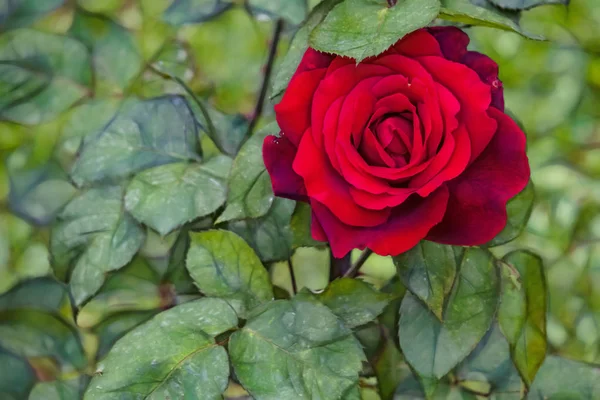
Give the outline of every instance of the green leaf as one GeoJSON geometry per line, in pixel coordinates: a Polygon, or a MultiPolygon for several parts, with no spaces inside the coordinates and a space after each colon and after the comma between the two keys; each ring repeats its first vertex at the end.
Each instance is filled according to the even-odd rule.
{"type": "Polygon", "coordinates": [[[238,152],[248,133],[249,120],[244,116],[239,114],[229,115],[221,112],[205,102],[202,103],[211,121],[212,125],[207,121],[205,116],[196,102],[191,102],[190,104],[196,118],[201,128],[210,138],[221,152],[234,157],[238,152]]]}
{"type": "Polygon", "coordinates": [[[600,398],[600,369],[591,365],[565,359],[555,356],[548,356],[539,371],[528,393],[527,400],[564,399],[593,399],[600,398]]]}
{"type": "Polygon", "coordinates": [[[357,279],[346,278],[342,278],[334,281],[321,293],[317,295],[318,300],[332,310],[347,327],[352,328],[365,324],[377,318],[382,312],[391,299],[390,295],[377,291],[369,284],[357,279]]]}
{"type": "Polygon", "coordinates": [[[106,93],[114,92],[114,87],[121,91],[125,90],[131,82],[139,73],[143,65],[143,61],[135,44],[133,36],[124,28],[106,17],[83,12],[76,12],[69,33],[84,43],[91,49],[94,68],[96,75],[96,82],[97,88],[103,88],[102,85],[106,85],[106,93]]]}
{"type": "Polygon", "coordinates": [[[0,398],[7,400],[16,400],[25,399],[36,381],[35,373],[29,364],[23,359],[19,358],[12,354],[0,350],[0,398]]]}
{"type": "Polygon", "coordinates": [[[91,73],[90,58],[84,45],[72,38],[26,29],[20,29],[4,33],[0,38],[0,119],[28,125],[34,125],[51,120],[90,93],[91,73]]]}
{"type": "Polygon", "coordinates": [[[440,378],[446,374],[472,351],[491,325],[497,306],[499,285],[492,255],[483,249],[470,248],[465,251],[449,298],[444,306],[441,321],[419,300],[413,295],[408,293],[404,298],[400,310],[399,334],[401,347],[406,359],[420,376],[427,378],[440,378]]]}
{"type": "Polygon", "coordinates": [[[441,320],[445,302],[450,294],[455,277],[457,268],[452,247],[422,240],[418,245],[407,252],[392,258],[397,268],[399,277],[408,289],[428,306],[431,311],[441,320]]]}
{"type": "Polygon", "coordinates": [[[317,50],[354,58],[359,62],[368,57],[378,55],[409,33],[427,25],[436,18],[440,9],[440,4],[438,0],[404,0],[391,7],[383,0],[346,0],[332,9],[324,20],[311,32],[309,40],[310,45],[317,50]]]}
{"type": "Polygon", "coordinates": [[[103,285],[106,272],[119,269],[130,261],[144,241],[144,231],[129,214],[125,213],[122,206],[123,188],[116,186],[91,188],[71,201],[59,215],[58,222],[52,230],[51,241],[52,256],[56,267],[67,266],[76,261],[71,276],[70,284],[76,304],[80,305],[103,285]]]}
{"type": "Polygon", "coordinates": [[[501,245],[510,242],[521,234],[527,224],[533,208],[535,195],[533,183],[530,181],[523,191],[521,192],[507,203],[507,209],[508,217],[506,226],[493,240],[485,245],[489,247],[501,245]]]}
{"type": "Polygon", "coordinates": [[[312,237],[311,228],[311,208],[309,204],[298,201],[290,222],[290,226],[293,235],[292,246],[293,250],[300,247],[323,247],[327,243],[314,240],[312,237]]]}
{"type": "Polygon", "coordinates": [[[478,392],[485,392],[480,389],[485,388],[492,393],[491,398],[506,400],[522,400],[525,389],[518,372],[510,358],[509,345],[496,323],[490,330],[474,350],[455,370],[455,376],[462,386],[471,390],[478,388],[478,392]]]}
{"type": "Polygon", "coordinates": [[[249,6],[253,9],[264,12],[268,14],[283,18],[295,25],[299,24],[306,18],[307,8],[306,0],[287,0],[283,1],[263,0],[249,0],[249,6]]]}
{"type": "Polygon", "coordinates": [[[540,257],[526,251],[516,251],[506,255],[503,259],[502,294],[498,315],[499,325],[511,346],[511,353],[516,366],[526,383],[530,385],[543,362],[546,355],[547,344],[546,333],[546,313],[547,309],[546,286],[543,263],[540,257]],[[516,283],[513,277],[515,269],[519,276],[516,283]]]}
{"type": "Polygon", "coordinates": [[[291,256],[292,231],[290,227],[290,220],[294,210],[295,202],[291,200],[280,198],[275,198],[272,206],[268,213],[262,217],[255,219],[250,219],[228,222],[227,229],[236,233],[246,240],[257,253],[262,261],[266,262],[275,261],[286,260],[291,256]]]}
{"type": "Polygon", "coordinates": [[[442,8],[438,17],[448,20],[465,24],[484,26],[516,32],[530,39],[541,39],[540,37],[529,34],[522,29],[519,24],[519,14],[513,11],[498,8],[486,0],[440,0],[442,8]]]}
{"type": "Polygon", "coordinates": [[[111,351],[98,365],[98,372],[92,380],[85,395],[85,400],[104,399],[161,399],[174,398],[215,399],[221,396],[228,384],[229,372],[228,358],[225,349],[215,342],[214,337],[237,326],[238,320],[232,308],[224,300],[205,298],[180,305],[158,315],[129,333],[117,342],[111,351]]]}
{"type": "Polygon", "coordinates": [[[103,359],[113,347],[114,343],[128,332],[148,320],[158,313],[155,309],[150,311],[127,312],[116,314],[109,317],[93,328],[93,332],[98,338],[98,348],[96,358],[99,359],[103,359]]]}
{"type": "Polygon", "coordinates": [[[330,10],[342,0],[326,0],[319,3],[310,13],[306,21],[298,30],[291,41],[290,46],[285,56],[278,67],[277,72],[273,80],[272,87],[272,98],[282,93],[288,85],[290,80],[301,61],[304,54],[309,46],[308,42],[310,33],[325,17],[330,10]]]}
{"type": "Polygon", "coordinates": [[[80,400],[86,383],[86,379],[80,378],[74,378],[74,379],[63,381],[59,380],[48,382],[41,382],[35,385],[27,400],[80,400]]]}
{"type": "Polygon", "coordinates": [[[179,25],[202,22],[213,18],[225,11],[233,5],[229,0],[174,0],[164,13],[163,19],[170,24],[175,25],[179,25]]]}
{"type": "Polygon", "coordinates": [[[9,205],[12,211],[34,225],[48,225],[65,204],[75,195],[76,191],[68,180],[68,176],[56,163],[51,161],[36,167],[29,167],[24,164],[30,152],[23,148],[19,148],[7,158],[7,168],[10,182],[9,205]]]}
{"type": "Polygon", "coordinates": [[[202,293],[208,296],[224,298],[228,300],[232,300],[235,307],[241,314],[265,302],[272,300],[273,296],[272,287],[266,270],[252,249],[243,239],[232,232],[220,230],[211,230],[202,232],[190,234],[191,241],[186,260],[186,265],[190,275],[202,293]]]}
{"type": "Polygon", "coordinates": [[[10,29],[27,26],[31,24],[46,14],[52,12],[63,4],[65,0],[45,0],[41,2],[38,0],[0,0],[0,30],[4,31],[10,29]]]}
{"type": "Polygon", "coordinates": [[[229,189],[226,209],[217,220],[216,223],[249,218],[258,218],[267,214],[273,204],[274,196],[269,175],[265,167],[262,155],[262,147],[264,139],[268,134],[274,134],[280,132],[277,123],[273,122],[254,134],[242,147],[234,160],[228,182],[229,189]]]}
{"type": "Polygon", "coordinates": [[[72,179],[79,185],[93,182],[118,179],[151,167],[169,163],[200,159],[196,151],[199,145],[197,127],[187,103],[183,97],[171,95],[142,101],[133,100],[122,106],[120,111],[104,129],[85,138],[80,154],[71,172],[72,179]]]}
{"type": "Polygon", "coordinates": [[[328,308],[316,301],[303,297],[294,299],[290,301],[280,300],[268,303],[256,310],[243,328],[232,335],[229,344],[229,352],[236,375],[246,390],[257,400],[268,399],[296,399],[315,398],[332,399],[341,398],[344,393],[356,385],[364,356],[361,346],[348,329],[328,308]]]}
{"type": "Polygon", "coordinates": [[[519,10],[525,10],[544,5],[561,4],[568,5],[571,0],[487,0],[497,6],[504,9],[519,10]]]}
{"type": "Polygon", "coordinates": [[[379,392],[383,400],[392,399],[395,392],[401,381],[405,379],[411,372],[407,365],[404,361],[401,353],[392,339],[386,335],[385,340],[380,346],[378,355],[372,363],[377,379],[379,392]]]}
{"type": "Polygon", "coordinates": [[[226,200],[226,192],[225,183],[231,164],[231,159],[224,156],[218,156],[203,164],[193,163],[178,163],[159,166],[144,171],[136,175],[127,188],[125,199],[125,207],[137,220],[154,229],[164,236],[185,223],[212,213],[218,209],[226,200]]]}

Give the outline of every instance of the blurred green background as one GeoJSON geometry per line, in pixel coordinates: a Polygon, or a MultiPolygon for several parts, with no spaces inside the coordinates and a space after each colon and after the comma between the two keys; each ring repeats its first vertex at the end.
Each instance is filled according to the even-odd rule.
{"type": "MultiPolygon", "coordinates": [[[[285,20],[277,61],[281,59],[298,24],[319,0],[310,0],[306,3],[265,1],[201,2],[210,6],[194,6],[194,0],[133,0],[23,1],[15,10],[7,0],[0,2],[0,113],[0,293],[6,292],[24,279],[55,274],[62,280],[66,271],[52,271],[49,260],[49,226],[57,212],[77,191],[66,178],[83,135],[104,124],[116,107],[127,97],[147,98],[170,93],[185,93],[181,86],[163,78],[164,73],[180,78],[209,105],[216,122],[232,132],[246,124],[254,111],[277,17],[285,20]],[[38,57],[40,53],[55,73],[25,75],[9,61],[19,58],[38,57]],[[81,67],[87,51],[91,56],[93,74],[81,67]],[[35,94],[25,102],[19,91],[35,94]]],[[[535,204],[525,232],[512,243],[492,249],[499,256],[515,248],[530,248],[544,258],[550,295],[548,330],[550,352],[568,358],[600,364],[600,5],[597,0],[574,0],[568,9],[563,6],[547,6],[524,12],[522,23],[526,30],[546,36],[547,41],[531,41],[513,33],[485,28],[471,28],[472,48],[486,53],[498,62],[508,110],[522,123],[528,136],[528,151],[535,188],[535,204]]],[[[118,335],[160,310],[162,296],[156,282],[131,268],[128,282],[91,305],[77,320],[85,353],[102,355],[118,335]],[[127,318],[115,317],[126,310],[127,318]]],[[[296,270],[299,285],[321,290],[327,284],[327,251],[300,249],[293,257],[315,267],[296,270]]],[[[364,278],[380,286],[395,273],[391,259],[373,256],[362,269],[364,278]]],[[[35,371],[35,379],[44,381],[45,374],[76,377],[74,370],[59,368],[40,356],[28,358],[35,371]]],[[[141,256],[149,259],[159,258],[176,238],[149,234],[141,256]]],[[[271,270],[274,282],[284,288],[290,287],[287,265],[275,264],[271,270]]],[[[206,135],[201,136],[205,158],[218,153],[217,147],[206,135]]],[[[267,102],[260,125],[273,120],[272,104],[267,102]]],[[[53,311],[68,319],[69,307],[59,304],[53,311]]],[[[15,372],[20,366],[18,359],[0,361],[15,372]]],[[[65,358],[73,351],[64,349],[65,358]]],[[[27,318],[12,315],[5,318],[27,318]]]]}

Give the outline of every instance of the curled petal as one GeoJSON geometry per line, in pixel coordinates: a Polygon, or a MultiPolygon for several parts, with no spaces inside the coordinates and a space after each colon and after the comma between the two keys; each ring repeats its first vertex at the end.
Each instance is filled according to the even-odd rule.
{"type": "Polygon", "coordinates": [[[301,201],[308,201],[303,181],[301,177],[293,171],[292,166],[297,150],[291,141],[290,141],[285,134],[280,137],[270,135],[266,137],[263,143],[263,157],[267,171],[271,177],[273,192],[278,196],[301,201]]]}
{"type": "Polygon", "coordinates": [[[442,52],[447,59],[457,62],[460,62],[467,51],[467,47],[470,41],[470,40],[467,34],[458,28],[449,26],[447,27],[434,27],[428,28],[429,33],[433,35],[439,44],[442,52]]]}

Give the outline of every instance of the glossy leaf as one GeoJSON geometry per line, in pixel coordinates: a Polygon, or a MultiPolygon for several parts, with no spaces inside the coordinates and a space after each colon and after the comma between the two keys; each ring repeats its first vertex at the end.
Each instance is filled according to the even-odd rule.
{"type": "Polygon", "coordinates": [[[90,188],[71,201],[59,215],[59,221],[53,228],[51,239],[52,256],[57,266],[75,264],[70,282],[73,295],[78,305],[97,292],[104,282],[106,272],[121,268],[130,261],[144,241],[144,232],[131,216],[124,211],[122,206],[123,188],[116,186],[90,188]]]}
{"type": "Polygon", "coordinates": [[[452,247],[427,241],[421,241],[418,245],[407,252],[393,258],[400,278],[406,287],[429,307],[432,312],[441,320],[445,301],[449,297],[455,278],[457,267],[452,247]]]}
{"type": "Polygon", "coordinates": [[[257,400],[268,399],[339,398],[356,385],[364,354],[359,343],[352,335],[350,330],[325,306],[314,300],[303,298],[289,301],[281,300],[270,302],[256,310],[243,328],[232,335],[229,344],[229,352],[236,375],[246,390],[257,400]]]}
{"type": "Polygon", "coordinates": [[[90,58],[84,45],[73,38],[26,29],[20,29],[4,33],[0,38],[0,119],[7,120],[28,125],[34,125],[50,120],[90,93],[91,73],[90,58]]]}
{"type": "Polygon", "coordinates": [[[163,18],[165,21],[173,25],[180,25],[192,23],[197,23],[205,21],[215,17],[232,6],[231,1],[227,0],[173,0],[173,1],[164,13],[163,18]]]}
{"type": "Polygon", "coordinates": [[[399,335],[401,348],[409,364],[424,378],[440,378],[446,374],[472,351],[490,327],[497,306],[499,285],[492,256],[486,250],[471,248],[465,251],[450,297],[444,307],[441,321],[419,300],[413,294],[408,294],[404,297],[400,310],[399,335]]]}
{"type": "Polygon", "coordinates": [[[228,182],[229,189],[226,209],[217,220],[217,223],[248,218],[258,218],[266,215],[273,203],[274,196],[269,175],[266,170],[262,156],[262,146],[264,138],[269,134],[278,133],[279,129],[276,123],[271,123],[254,134],[242,147],[234,160],[228,182]]]}
{"type": "Polygon", "coordinates": [[[507,203],[507,211],[508,217],[506,226],[493,240],[486,244],[489,247],[501,245],[513,240],[523,232],[531,214],[533,208],[535,195],[533,183],[530,181],[524,190],[507,203]]]}
{"type": "Polygon", "coordinates": [[[310,46],[320,51],[351,57],[359,62],[365,58],[380,54],[408,33],[427,25],[436,18],[440,9],[440,4],[438,0],[404,0],[390,7],[386,1],[358,0],[346,0],[332,9],[321,23],[311,32],[309,41],[310,46]]]}
{"type": "Polygon", "coordinates": [[[97,359],[103,359],[112,348],[116,341],[118,340],[130,331],[148,320],[158,313],[157,309],[152,311],[125,312],[113,315],[109,317],[93,328],[93,332],[98,336],[98,342],[97,359]]]}
{"type": "Polygon", "coordinates": [[[225,182],[231,165],[231,159],[224,156],[218,156],[203,164],[193,163],[179,163],[163,165],[146,170],[136,175],[127,188],[125,199],[125,207],[137,220],[154,229],[163,236],[185,223],[207,215],[218,209],[226,200],[225,182]]]}
{"type": "Polygon", "coordinates": [[[219,398],[227,386],[229,374],[228,358],[225,349],[215,342],[214,337],[236,326],[238,322],[234,311],[224,300],[205,298],[180,305],[158,315],[129,333],[117,342],[111,351],[98,366],[98,372],[92,380],[85,395],[85,400],[104,399],[137,399],[141,396],[146,399],[185,398],[206,399],[219,398]]]}
{"type": "Polygon", "coordinates": [[[370,285],[358,279],[342,278],[334,281],[321,293],[317,295],[318,300],[328,307],[347,327],[352,328],[365,324],[377,318],[382,312],[391,299],[390,295],[380,292],[375,289],[370,285]]]}
{"type": "Polygon", "coordinates": [[[231,301],[234,306],[241,314],[273,298],[272,287],[266,270],[250,246],[240,237],[233,232],[221,230],[210,230],[197,233],[191,233],[191,243],[187,254],[186,265],[190,275],[202,293],[208,296],[224,298],[231,301]]]}
{"type": "Polygon", "coordinates": [[[600,370],[594,366],[554,356],[548,356],[539,371],[528,393],[527,400],[564,399],[591,399],[600,398],[600,370]]]}
{"type": "Polygon", "coordinates": [[[290,220],[294,210],[295,202],[291,200],[280,198],[275,198],[271,207],[268,213],[262,217],[255,219],[249,219],[237,221],[233,221],[227,224],[227,229],[236,233],[246,240],[256,252],[262,261],[266,262],[273,261],[287,260],[291,256],[292,232],[290,225],[290,220]]]}
{"type": "Polygon", "coordinates": [[[499,324],[510,344],[512,356],[516,366],[528,385],[532,382],[546,355],[547,344],[546,333],[546,313],[547,309],[546,286],[542,258],[527,251],[514,251],[503,258],[502,294],[498,317],[499,324]],[[513,277],[516,272],[518,277],[513,277]]]}
{"type": "Polygon", "coordinates": [[[200,159],[196,151],[199,145],[196,123],[185,99],[180,96],[166,96],[142,101],[133,100],[122,107],[119,113],[104,129],[85,138],[80,154],[72,169],[71,176],[78,185],[94,182],[119,179],[147,168],[170,163],[200,159]]]}

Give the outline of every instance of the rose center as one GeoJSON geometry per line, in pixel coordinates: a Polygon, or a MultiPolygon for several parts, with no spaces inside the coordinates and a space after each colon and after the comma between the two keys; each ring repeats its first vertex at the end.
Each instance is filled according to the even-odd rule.
{"type": "Polygon", "coordinates": [[[412,118],[412,114],[408,113],[401,113],[385,116],[380,120],[374,122],[372,129],[382,147],[394,162],[396,167],[401,167],[405,165],[409,162],[413,144],[414,130],[412,118]]]}

